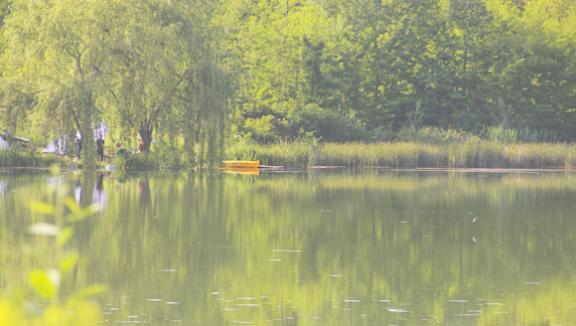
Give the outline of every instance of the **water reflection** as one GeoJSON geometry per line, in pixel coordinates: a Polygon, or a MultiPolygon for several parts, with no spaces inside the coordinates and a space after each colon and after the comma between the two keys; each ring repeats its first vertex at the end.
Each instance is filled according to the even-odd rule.
{"type": "MultiPolygon", "coordinates": [[[[83,205],[98,203],[105,207],[100,216],[80,225],[73,246],[82,250],[89,263],[80,267],[68,288],[101,282],[112,285],[112,293],[101,298],[104,308],[103,323],[138,321],[156,325],[187,324],[215,325],[243,323],[295,325],[429,324],[434,325],[498,325],[566,323],[576,320],[576,283],[575,267],[576,223],[574,219],[576,181],[570,174],[530,175],[509,174],[484,176],[453,174],[399,173],[365,174],[226,176],[219,177],[142,175],[124,179],[103,175],[66,176],[62,179],[83,205]]],[[[30,200],[52,200],[58,188],[49,185],[45,176],[4,177],[14,192],[6,192],[0,203],[0,249],[8,255],[0,255],[0,278],[2,286],[22,282],[26,271],[43,262],[42,250],[24,236],[25,226],[38,221],[27,208],[30,200]],[[22,254],[24,246],[32,246],[39,254],[22,254]]]]}
{"type": "Polygon", "coordinates": [[[96,176],[96,181],[93,193],[93,203],[98,205],[98,207],[103,208],[107,207],[106,206],[106,193],[104,190],[104,184],[103,182],[104,178],[104,174],[101,173],[96,176]]]}
{"type": "Polygon", "coordinates": [[[102,209],[106,207],[106,193],[104,189],[104,183],[105,173],[99,173],[94,176],[92,175],[86,175],[77,178],[74,182],[74,197],[78,205],[88,206],[90,204],[95,204],[102,209]],[[88,201],[88,198],[91,198],[91,201],[88,201]]]}
{"type": "Polygon", "coordinates": [[[150,187],[148,178],[143,178],[138,181],[139,195],[139,199],[141,207],[145,208],[149,206],[150,204],[150,187]]]}
{"type": "Polygon", "coordinates": [[[9,191],[9,185],[7,181],[3,180],[0,179],[0,198],[3,198],[9,191]]]}

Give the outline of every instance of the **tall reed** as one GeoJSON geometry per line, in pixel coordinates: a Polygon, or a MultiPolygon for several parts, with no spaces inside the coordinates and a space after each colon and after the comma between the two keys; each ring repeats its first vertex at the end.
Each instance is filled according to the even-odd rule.
{"type": "Polygon", "coordinates": [[[302,168],[314,165],[323,166],[346,166],[350,167],[373,166],[399,168],[412,168],[416,167],[429,168],[542,168],[571,169],[576,166],[576,145],[548,143],[502,143],[490,140],[482,140],[478,138],[472,138],[467,140],[442,144],[435,144],[415,142],[355,143],[338,143],[310,144],[303,142],[286,142],[268,145],[252,144],[245,142],[234,145],[228,149],[228,159],[259,160],[264,164],[275,165],[281,165],[291,168],[297,167],[302,168]]]}

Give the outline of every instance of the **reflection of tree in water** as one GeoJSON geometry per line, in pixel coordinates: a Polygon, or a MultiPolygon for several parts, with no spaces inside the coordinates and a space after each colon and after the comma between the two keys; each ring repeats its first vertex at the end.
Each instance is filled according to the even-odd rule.
{"type": "Polygon", "coordinates": [[[146,208],[150,206],[150,189],[149,180],[146,176],[146,178],[140,179],[138,183],[139,193],[139,197],[140,205],[142,208],[146,208]]]}
{"type": "Polygon", "coordinates": [[[7,181],[1,180],[0,181],[0,198],[3,198],[9,191],[9,185],[7,181]]]}
{"type": "Polygon", "coordinates": [[[82,178],[75,181],[74,192],[74,197],[77,203],[81,206],[85,207],[89,206],[93,204],[97,204],[101,208],[106,208],[106,193],[104,189],[104,181],[105,173],[100,173],[95,176],[90,174],[85,174],[82,178]]]}
{"type": "MultiPolygon", "coordinates": [[[[78,205],[82,207],[88,207],[94,204],[98,205],[103,210],[106,206],[106,193],[104,189],[104,184],[105,174],[103,173],[94,174],[88,173],[84,173],[81,177],[75,180],[74,185],[74,197],[78,205]]],[[[89,219],[75,225],[75,237],[79,243],[77,245],[80,250],[86,250],[89,248],[91,240],[98,231],[94,229],[89,219]]]]}
{"type": "MultiPolygon", "coordinates": [[[[88,207],[94,203],[96,192],[96,174],[84,173],[82,176],[75,180],[74,193],[75,201],[82,207],[88,207]]],[[[93,231],[89,224],[89,219],[80,223],[75,226],[74,237],[78,241],[77,245],[80,250],[87,250],[89,247],[89,243],[93,236],[93,231]]]]}
{"type": "Polygon", "coordinates": [[[95,176],[87,173],[75,181],[75,185],[74,194],[76,201],[80,206],[85,207],[91,205],[93,201],[93,195],[95,183],[95,176]]]}
{"type": "Polygon", "coordinates": [[[104,181],[104,175],[105,174],[101,173],[97,175],[96,180],[95,186],[93,194],[93,203],[98,205],[102,209],[106,207],[106,193],[104,190],[103,179],[104,181]]]}

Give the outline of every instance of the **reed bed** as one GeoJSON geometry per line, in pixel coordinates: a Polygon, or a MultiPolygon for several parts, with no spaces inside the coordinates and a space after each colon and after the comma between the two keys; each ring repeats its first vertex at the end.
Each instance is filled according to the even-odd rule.
{"type": "Polygon", "coordinates": [[[313,166],[336,166],[359,167],[373,166],[397,168],[496,168],[565,169],[570,170],[576,167],[576,145],[552,143],[501,143],[489,140],[474,139],[465,141],[442,144],[434,144],[414,142],[352,143],[336,143],[310,144],[303,142],[284,142],[276,144],[267,145],[243,143],[229,147],[227,154],[227,159],[260,160],[263,164],[272,165],[281,165],[290,168],[301,168],[313,166]]]}
{"type": "Polygon", "coordinates": [[[402,142],[400,143],[385,143],[365,144],[361,143],[339,144],[325,144],[319,147],[316,162],[317,165],[365,166],[415,167],[422,166],[439,166],[446,160],[441,151],[437,146],[425,144],[402,142]]]}

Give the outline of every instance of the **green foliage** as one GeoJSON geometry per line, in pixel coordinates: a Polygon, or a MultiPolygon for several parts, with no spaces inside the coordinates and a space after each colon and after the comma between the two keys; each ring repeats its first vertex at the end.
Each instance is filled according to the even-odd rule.
{"type": "MultiPolygon", "coordinates": [[[[148,152],[153,139],[175,134],[186,135],[189,141],[208,147],[202,155],[213,157],[221,156],[221,147],[210,145],[223,139],[223,123],[228,105],[229,85],[224,67],[218,61],[220,55],[212,35],[218,32],[210,23],[215,4],[190,2],[169,3],[155,0],[106,2],[98,0],[84,1],[81,7],[69,0],[45,2],[14,0],[2,30],[3,42],[1,64],[3,79],[3,121],[13,132],[28,133],[35,139],[42,137],[50,139],[78,129],[83,137],[83,168],[95,168],[95,150],[92,131],[96,121],[104,121],[115,128],[111,134],[126,138],[139,137],[143,142],[143,150],[148,152]]],[[[196,146],[188,146],[190,156],[195,156],[196,146]]]]}
{"type": "MultiPolygon", "coordinates": [[[[236,65],[239,69],[239,99],[235,119],[238,129],[259,142],[296,137],[309,133],[324,141],[379,140],[406,139],[406,130],[418,130],[424,127],[460,130],[479,134],[498,125],[505,130],[528,130],[540,140],[556,141],[574,138],[574,89],[572,81],[576,76],[574,61],[575,42],[573,36],[576,30],[574,6],[566,3],[532,0],[520,8],[502,0],[483,0],[460,2],[429,0],[405,1],[347,2],[335,1],[300,1],[294,6],[273,1],[229,2],[224,21],[231,31],[236,65]]],[[[493,129],[490,136],[509,141],[513,135],[496,135],[493,129]]]]}

